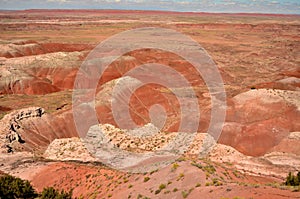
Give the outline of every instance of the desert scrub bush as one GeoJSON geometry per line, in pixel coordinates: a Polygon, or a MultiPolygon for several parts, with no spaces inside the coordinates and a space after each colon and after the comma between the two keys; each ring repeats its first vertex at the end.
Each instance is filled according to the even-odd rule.
{"type": "Polygon", "coordinates": [[[227,170],[226,172],[222,172],[223,175],[227,177],[228,175],[227,170]]]}
{"type": "Polygon", "coordinates": [[[158,188],[155,192],[155,194],[159,194],[162,190],[166,188],[166,185],[164,184],[160,184],[158,188]]]}
{"type": "Polygon", "coordinates": [[[174,187],[173,192],[177,192],[178,190],[179,189],[175,188],[174,187]]]}
{"type": "Polygon", "coordinates": [[[213,178],[212,180],[212,184],[216,186],[220,186],[224,184],[217,179],[218,178],[213,178]]]}
{"type": "Polygon", "coordinates": [[[93,198],[96,199],[99,193],[96,191],[97,192],[93,192],[91,196],[88,198],[92,198],[91,199],[93,198]]]}
{"type": "Polygon", "coordinates": [[[63,191],[65,190],[59,191],[57,190],[52,187],[46,187],[48,188],[44,188],[40,195],[39,199],[72,199],[72,190],[68,192],[63,191]]]}
{"type": "Polygon", "coordinates": [[[177,181],[178,181],[184,178],[184,173],[180,173],[178,177],[177,176],[177,181]]]}
{"type": "Polygon", "coordinates": [[[233,173],[235,177],[240,178],[240,176],[237,170],[234,170],[233,173]]]}
{"type": "Polygon", "coordinates": [[[259,184],[255,184],[254,187],[255,188],[259,188],[261,186],[259,184]]]}
{"type": "Polygon", "coordinates": [[[38,195],[37,194],[31,185],[29,181],[18,178],[9,175],[5,175],[0,178],[0,198],[6,199],[25,198],[34,198],[38,195]]]}
{"type": "Polygon", "coordinates": [[[211,165],[206,165],[204,166],[199,163],[193,162],[192,161],[191,165],[196,167],[200,169],[205,172],[209,173],[210,174],[214,174],[216,171],[215,167],[211,165]]]}
{"type": "Polygon", "coordinates": [[[215,170],[214,166],[210,165],[205,165],[207,166],[202,167],[204,171],[208,172],[210,174],[214,174],[216,172],[216,168],[215,170]]]}
{"type": "Polygon", "coordinates": [[[194,162],[192,162],[191,165],[196,167],[200,169],[202,169],[203,166],[201,164],[194,162]]]}
{"type": "Polygon", "coordinates": [[[189,189],[188,191],[186,190],[182,191],[182,196],[183,198],[187,198],[189,194],[193,191],[193,188],[189,189]]]}
{"type": "Polygon", "coordinates": [[[126,177],[124,180],[123,178],[123,182],[126,183],[129,181],[126,177]]]}
{"type": "Polygon", "coordinates": [[[151,199],[149,197],[145,196],[141,195],[143,194],[138,194],[137,199],[151,199]]]}
{"type": "Polygon", "coordinates": [[[205,172],[206,178],[207,181],[210,177],[210,174],[207,172],[205,172]]]}
{"type": "Polygon", "coordinates": [[[81,194],[78,199],[84,199],[84,196],[81,194]]]}
{"type": "Polygon", "coordinates": [[[133,186],[131,183],[128,187],[128,188],[132,188],[133,186]]]}
{"type": "Polygon", "coordinates": [[[87,174],[86,177],[87,180],[91,175],[92,174],[87,174]]]}
{"type": "Polygon", "coordinates": [[[194,186],[197,187],[201,187],[201,185],[202,184],[198,183],[194,186]]]}
{"type": "Polygon", "coordinates": [[[159,189],[161,190],[166,188],[166,185],[164,184],[160,184],[159,189]]]}
{"type": "Polygon", "coordinates": [[[179,166],[176,162],[172,165],[171,172],[172,170],[172,172],[176,170],[179,166]]]}
{"type": "Polygon", "coordinates": [[[274,182],[270,183],[266,183],[265,186],[269,186],[274,188],[278,188],[281,186],[277,183],[274,182]]]}
{"type": "Polygon", "coordinates": [[[179,157],[176,161],[178,162],[182,162],[186,160],[186,158],[182,156],[183,157],[179,157]]]}
{"type": "Polygon", "coordinates": [[[295,175],[290,172],[289,171],[288,177],[287,175],[286,180],[284,184],[288,186],[300,186],[300,172],[297,173],[297,175],[295,175]]]}
{"type": "Polygon", "coordinates": [[[152,171],[151,170],[150,175],[151,175],[159,170],[157,169],[152,171]]]}
{"type": "Polygon", "coordinates": [[[207,183],[206,181],[205,186],[210,186],[211,185],[208,181],[207,183]]]}
{"type": "Polygon", "coordinates": [[[150,177],[144,177],[144,180],[142,181],[146,182],[150,180],[150,177]]]}

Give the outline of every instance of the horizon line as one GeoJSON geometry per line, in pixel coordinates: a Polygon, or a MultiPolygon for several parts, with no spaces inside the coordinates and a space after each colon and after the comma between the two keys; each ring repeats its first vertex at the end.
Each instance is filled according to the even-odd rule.
{"type": "Polygon", "coordinates": [[[183,13],[189,14],[193,13],[194,14],[227,14],[232,15],[236,14],[245,15],[270,15],[281,16],[285,15],[290,16],[300,16],[300,14],[294,13],[283,13],[263,12],[254,12],[256,11],[250,12],[234,12],[210,11],[188,11],[168,10],[161,10],[141,9],[111,9],[107,8],[107,9],[96,8],[92,9],[86,8],[70,8],[72,9],[64,8],[39,8],[19,9],[1,9],[0,7],[0,11],[8,11],[6,12],[13,11],[122,11],[135,12],[139,11],[148,12],[159,12],[174,13],[178,13],[185,14],[183,13]]]}

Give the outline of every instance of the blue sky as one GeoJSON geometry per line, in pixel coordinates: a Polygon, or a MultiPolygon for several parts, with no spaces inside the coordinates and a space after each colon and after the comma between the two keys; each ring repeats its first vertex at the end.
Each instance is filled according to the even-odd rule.
{"type": "Polygon", "coordinates": [[[185,11],[212,12],[225,12],[230,13],[234,12],[269,13],[300,14],[300,0],[154,0],[85,0],[0,0],[0,9],[32,9],[39,8],[50,9],[54,8],[65,9],[120,9],[153,10],[185,11]]]}

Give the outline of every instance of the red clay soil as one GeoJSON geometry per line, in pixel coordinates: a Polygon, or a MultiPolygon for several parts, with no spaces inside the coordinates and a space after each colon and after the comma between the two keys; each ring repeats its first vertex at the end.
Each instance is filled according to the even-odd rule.
{"type": "Polygon", "coordinates": [[[111,169],[99,166],[86,165],[82,165],[74,163],[55,163],[50,165],[44,169],[32,179],[32,184],[38,191],[42,191],[43,188],[52,186],[58,189],[63,189],[67,191],[73,189],[73,196],[75,197],[84,196],[84,198],[92,197],[95,193],[103,195],[107,195],[109,189],[113,189],[112,182],[123,181],[131,177],[126,177],[128,174],[112,170],[111,169]]]}
{"type": "Polygon", "coordinates": [[[22,83],[18,82],[15,82],[12,86],[8,88],[4,88],[0,93],[3,94],[24,94],[31,95],[35,94],[36,95],[40,95],[44,94],[57,92],[61,90],[60,89],[46,81],[36,78],[31,79],[33,80],[23,80],[22,83]]]}
{"type": "MultiPolygon", "coordinates": [[[[115,198],[126,198],[131,195],[132,198],[136,198],[139,195],[147,196],[151,198],[182,198],[182,192],[189,192],[189,198],[195,199],[200,197],[205,198],[219,198],[224,197],[229,198],[233,198],[238,196],[244,198],[250,198],[252,197],[262,199],[272,198],[279,199],[288,197],[293,198],[297,198],[299,193],[290,191],[287,187],[278,188],[283,180],[264,176],[252,176],[243,174],[232,169],[227,168],[222,165],[209,164],[214,166],[217,171],[209,175],[195,166],[191,165],[190,161],[183,162],[178,162],[178,168],[175,169],[171,166],[163,168],[158,171],[150,172],[142,174],[136,174],[126,173],[109,169],[101,166],[85,165],[74,163],[52,163],[47,166],[32,178],[32,183],[39,192],[44,188],[42,187],[53,186],[58,189],[73,190],[74,197],[82,196],[85,198],[93,197],[98,198],[108,197],[115,198]],[[160,192],[156,193],[161,184],[167,185],[160,192]],[[213,180],[221,184],[211,184],[213,180]],[[173,191],[176,187],[177,191],[173,191]]],[[[199,162],[198,165],[207,163],[199,162]]]]}
{"type": "MultiPolygon", "coordinates": [[[[197,100],[201,107],[198,111],[207,112],[205,114],[201,114],[201,125],[197,131],[205,132],[209,121],[207,114],[210,114],[210,109],[206,107],[210,99],[202,99],[202,94],[208,91],[203,80],[194,67],[174,54],[150,49],[130,52],[129,56],[135,58],[128,61],[117,61],[111,64],[104,72],[99,82],[98,92],[105,88],[105,83],[121,77],[134,68],[141,65],[151,63],[156,63],[170,66],[186,79],[191,85],[197,89],[193,90],[198,98],[197,100]]],[[[134,91],[129,103],[130,111],[133,120],[138,125],[144,125],[150,122],[149,111],[150,107],[155,104],[159,104],[165,109],[167,116],[168,116],[163,130],[169,132],[177,132],[181,119],[179,101],[180,100],[188,101],[190,97],[185,97],[184,90],[180,99],[179,99],[167,88],[161,85],[155,84],[149,84],[143,86],[134,91]]],[[[109,101],[96,107],[99,119],[103,123],[109,123],[117,126],[116,122],[114,121],[111,109],[111,105],[109,101]]],[[[149,71],[144,71],[141,76],[145,79],[151,79],[152,75],[165,74],[162,68],[161,74],[158,70],[153,74],[149,71]]],[[[160,75],[163,82],[167,79],[172,79],[173,77],[165,75],[160,75]]],[[[185,117],[191,120],[196,120],[192,115],[186,115],[185,117]]],[[[122,97],[119,98],[120,102],[118,103],[122,104],[122,97]]],[[[90,81],[94,81],[92,77],[90,81]]],[[[125,121],[128,118],[124,118],[125,121]]]]}
{"type": "Polygon", "coordinates": [[[6,107],[0,106],[0,112],[5,112],[13,110],[12,109],[8,107],[6,107]]]}
{"type": "MultiPolygon", "coordinates": [[[[50,84],[49,87],[53,86],[54,87],[59,91],[67,89],[72,89],[74,86],[74,80],[75,80],[78,69],[76,68],[70,68],[58,67],[56,68],[32,68],[25,71],[29,73],[30,74],[32,74],[37,77],[40,81],[44,81],[46,85],[46,83],[50,84]],[[50,80],[51,82],[48,81],[50,80]]],[[[37,92],[42,92],[44,91],[41,88],[40,91],[37,90],[37,92]]],[[[46,89],[43,93],[48,93],[46,89]]],[[[33,92],[32,94],[39,94],[34,92],[33,92]]],[[[52,92],[48,92],[49,93],[51,93],[52,92]]]]}
{"type": "Polygon", "coordinates": [[[64,90],[73,88],[74,81],[74,77],[76,73],[76,69],[65,69],[61,68],[56,70],[52,69],[42,69],[39,71],[45,71],[49,72],[44,74],[40,74],[39,73],[40,77],[36,76],[32,76],[31,79],[24,79],[26,80],[19,79],[13,82],[12,82],[1,88],[0,93],[1,94],[15,94],[38,95],[43,95],[45,94],[58,92],[64,90]],[[45,78],[43,78],[47,76],[49,78],[53,78],[53,82],[49,81],[49,79],[45,78]],[[51,71],[55,71],[52,73],[51,75],[51,71]],[[60,75],[55,75],[58,74],[60,75]]]}
{"type": "MultiPolygon", "coordinates": [[[[160,90],[159,86],[151,85],[146,86],[142,87],[135,91],[133,96],[131,97],[129,105],[130,109],[129,109],[132,119],[137,125],[142,126],[146,124],[151,122],[149,111],[150,107],[155,104],[159,104],[164,107],[168,117],[163,130],[168,131],[172,131],[176,132],[176,128],[178,119],[178,116],[180,116],[179,109],[179,105],[177,100],[175,96],[170,94],[163,94],[160,90]]],[[[114,121],[112,113],[110,104],[104,104],[106,105],[97,106],[96,110],[98,114],[99,119],[103,124],[108,123],[118,126],[114,121]]],[[[122,124],[126,124],[126,120],[129,118],[118,118],[122,124]]],[[[117,102],[122,104],[121,98],[116,98],[117,102]]],[[[129,106],[124,106],[125,110],[129,106]]]]}

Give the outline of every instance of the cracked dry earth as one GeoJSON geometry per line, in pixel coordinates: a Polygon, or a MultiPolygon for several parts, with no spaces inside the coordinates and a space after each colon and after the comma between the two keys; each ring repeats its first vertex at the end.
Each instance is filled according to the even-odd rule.
{"type": "MultiPolygon", "coordinates": [[[[287,187],[282,184],[288,172],[300,171],[300,88],[299,52],[300,48],[300,29],[299,16],[288,15],[284,16],[268,15],[222,14],[122,11],[85,11],[30,10],[22,11],[0,12],[0,156],[0,175],[6,173],[29,180],[38,191],[48,186],[68,190],[73,189],[73,196],[85,198],[193,198],[299,198],[299,187],[287,187]],[[94,103],[90,103],[92,91],[84,94],[85,104],[72,104],[73,85],[80,66],[92,49],[100,42],[117,33],[135,28],[148,26],[170,28],[189,36],[203,46],[217,65],[223,79],[227,97],[226,116],[222,132],[217,142],[207,133],[211,115],[211,95],[203,79],[188,62],[181,57],[161,50],[147,49],[135,50],[121,56],[108,67],[98,83],[94,103]],[[117,122],[113,112],[112,101],[116,85],[121,82],[127,85],[135,85],[137,80],[126,73],[140,65],[150,63],[157,63],[169,66],[189,81],[195,94],[192,98],[187,88],[167,88],[153,83],[137,89],[129,100],[130,106],[129,114],[139,127],[133,129],[118,125],[118,121],[122,124],[126,124],[126,118],[119,117],[117,122]],[[121,171],[110,165],[114,160],[110,155],[90,153],[97,147],[108,146],[115,150],[122,150],[129,153],[147,154],[162,149],[179,136],[181,141],[172,146],[183,154],[167,164],[162,163],[158,170],[144,165],[153,165],[161,159],[152,158],[138,162],[128,161],[123,156],[121,171]],[[191,98],[198,102],[200,111],[199,126],[196,133],[178,132],[181,120],[179,100],[190,102],[191,98]],[[149,110],[154,104],[158,104],[166,110],[165,122],[161,127],[160,118],[153,119],[149,110]],[[72,105],[78,110],[88,139],[84,135],[79,136],[74,120],[72,105]],[[91,121],[92,116],[83,110],[95,104],[96,116],[100,124],[91,121]],[[204,158],[198,156],[208,146],[213,146],[204,158]],[[95,128],[101,128],[103,133],[101,138],[93,134],[95,128]],[[133,163],[147,168],[134,171],[133,163]],[[182,147],[184,142],[189,143],[189,147],[182,147]],[[88,145],[96,141],[99,145],[88,145]],[[191,134],[194,138],[189,142],[191,134]]],[[[183,116],[192,122],[196,118],[188,114],[183,116]]],[[[145,71],[145,79],[152,71],[145,71]]],[[[122,100],[116,101],[121,105],[122,100]]]]}

